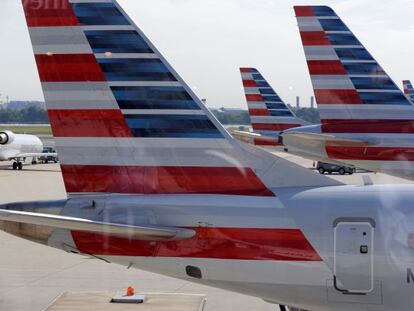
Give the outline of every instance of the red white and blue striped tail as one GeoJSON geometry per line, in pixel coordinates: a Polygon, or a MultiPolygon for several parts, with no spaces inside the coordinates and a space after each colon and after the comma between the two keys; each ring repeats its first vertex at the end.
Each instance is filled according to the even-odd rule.
{"type": "Polygon", "coordinates": [[[54,137],[60,158],[63,177],[67,192],[72,194],[93,193],[106,193],[173,194],[198,193],[269,196],[274,195],[240,154],[240,148],[162,56],[144,34],[125,13],[115,0],[23,0],[24,10],[54,137]]]}
{"type": "Polygon", "coordinates": [[[264,147],[269,146],[276,146],[280,145],[277,138],[281,132],[287,129],[299,127],[307,124],[306,122],[296,117],[295,115],[278,95],[257,69],[243,67],[240,71],[252,127],[254,132],[265,137],[272,137],[276,139],[274,140],[255,138],[253,144],[264,147]]]}
{"type": "MultiPolygon", "coordinates": [[[[22,0],[40,78],[59,157],[66,190],[71,194],[100,193],[155,194],[186,194],[190,193],[259,196],[275,196],[271,189],[281,186],[311,184],[315,180],[314,174],[310,175],[307,170],[278,160],[275,166],[275,157],[256,148],[251,148],[235,141],[207,109],[143,33],[126,14],[115,0],[22,0]],[[280,172],[289,171],[290,181],[280,177],[280,172]]],[[[316,179],[317,185],[332,184],[328,179],[316,179]]]]}
{"type": "Polygon", "coordinates": [[[410,81],[411,80],[403,80],[403,87],[404,93],[411,102],[412,103],[414,104],[414,90],[413,86],[410,81]]]}
{"type": "Polygon", "coordinates": [[[326,133],[414,133],[414,109],[408,99],[356,37],[332,9],[326,6],[295,6],[295,10],[301,37],[322,123],[322,131],[326,133]]]}

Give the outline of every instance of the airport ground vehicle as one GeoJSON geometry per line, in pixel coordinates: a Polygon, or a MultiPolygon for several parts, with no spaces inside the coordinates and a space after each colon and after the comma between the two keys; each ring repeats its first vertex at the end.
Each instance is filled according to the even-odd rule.
{"type": "Polygon", "coordinates": [[[52,147],[44,147],[43,150],[44,155],[43,155],[38,158],[40,162],[47,163],[52,162],[57,163],[58,161],[58,156],[55,149],[52,147]]]}
{"type": "Polygon", "coordinates": [[[316,169],[320,174],[324,174],[326,173],[330,174],[335,172],[336,173],[340,173],[338,174],[343,175],[347,174],[351,175],[355,172],[355,168],[354,168],[347,166],[343,166],[336,164],[332,164],[318,161],[316,168],[316,169]]]}
{"type": "MultiPolygon", "coordinates": [[[[412,208],[414,185],[347,186],[264,151],[233,139],[114,0],[69,0],[62,6],[50,6],[47,0],[25,0],[24,8],[61,165],[62,174],[69,197],[62,200],[11,203],[2,205],[0,210],[1,228],[10,233],[72,253],[88,254],[107,261],[230,290],[303,309],[325,311],[411,311],[414,304],[412,289],[414,278],[414,214],[412,208]]],[[[308,6],[296,9],[308,12],[332,12],[328,7],[308,6]]]]}

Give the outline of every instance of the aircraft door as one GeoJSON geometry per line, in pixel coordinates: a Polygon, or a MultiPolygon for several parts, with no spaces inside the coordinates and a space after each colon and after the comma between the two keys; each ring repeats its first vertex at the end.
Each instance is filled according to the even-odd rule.
{"type": "Polygon", "coordinates": [[[373,222],[339,221],[334,224],[334,284],[336,289],[342,292],[352,294],[350,293],[361,294],[371,292],[374,286],[373,278],[374,232],[374,226],[373,222]]]}

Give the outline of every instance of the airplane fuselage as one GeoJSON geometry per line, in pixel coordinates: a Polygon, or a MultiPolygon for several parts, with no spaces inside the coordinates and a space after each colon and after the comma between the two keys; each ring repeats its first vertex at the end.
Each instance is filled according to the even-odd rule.
{"type": "Polygon", "coordinates": [[[414,138],[409,134],[393,134],[379,133],[375,134],[359,133],[338,134],[338,133],[328,134],[337,139],[343,139],[343,142],[331,141],[327,138],[319,139],[304,139],[297,134],[302,133],[316,135],[323,135],[321,131],[321,125],[314,125],[285,131],[283,134],[283,143],[286,151],[312,160],[334,163],[341,163],[364,169],[371,171],[385,173],[394,176],[414,180],[413,150],[414,138]],[[294,132],[296,135],[289,135],[294,132]]]}
{"type": "Polygon", "coordinates": [[[14,139],[9,144],[0,145],[0,161],[6,161],[12,158],[16,158],[19,154],[32,153],[41,153],[43,149],[43,144],[37,136],[24,134],[14,134],[14,139]]]}
{"type": "Polygon", "coordinates": [[[414,213],[411,205],[414,200],[414,186],[339,186],[315,188],[297,188],[273,189],[278,197],[247,197],[220,195],[155,195],[143,196],[117,195],[82,197],[47,203],[18,203],[6,205],[6,209],[46,212],[103,221],[139,225],[158,225],[191,228],[197,232],[193,238],[176,241],[141,241],[120,237],[27,225],[5,222],[1,223],[2,229],[10,233],[68,251],[94,255],[108,261],[259,297],[267,301],[295,306],[310,310],[342,311],[349,310],[386,310],[409,311],[414,304],[414,213]]]}

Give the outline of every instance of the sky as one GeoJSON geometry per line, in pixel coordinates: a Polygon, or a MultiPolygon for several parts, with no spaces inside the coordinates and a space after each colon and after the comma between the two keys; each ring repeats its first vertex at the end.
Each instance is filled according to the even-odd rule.
{"type": "MultiPolygon", "coordinates": [[[[307,4],[322,4],[331,6],[357,36],[400,87],[402,79],[414,79],[414,0],[381,1],[377,0],[327,0],[323,1],[256,0],[117,0],[199,97],[207,99],[207,105],[211,107],[246,108],[238,67],[257,67],[286,103],[294,104],[296,96],[301,96],[301,106],[309,106],[309,98],[313,93],[292,5],[307,4]]],[[[0,94],[9,96],[10,100],[43,100],[42,93],[20,0],[0,0],[0,94]]]]}

